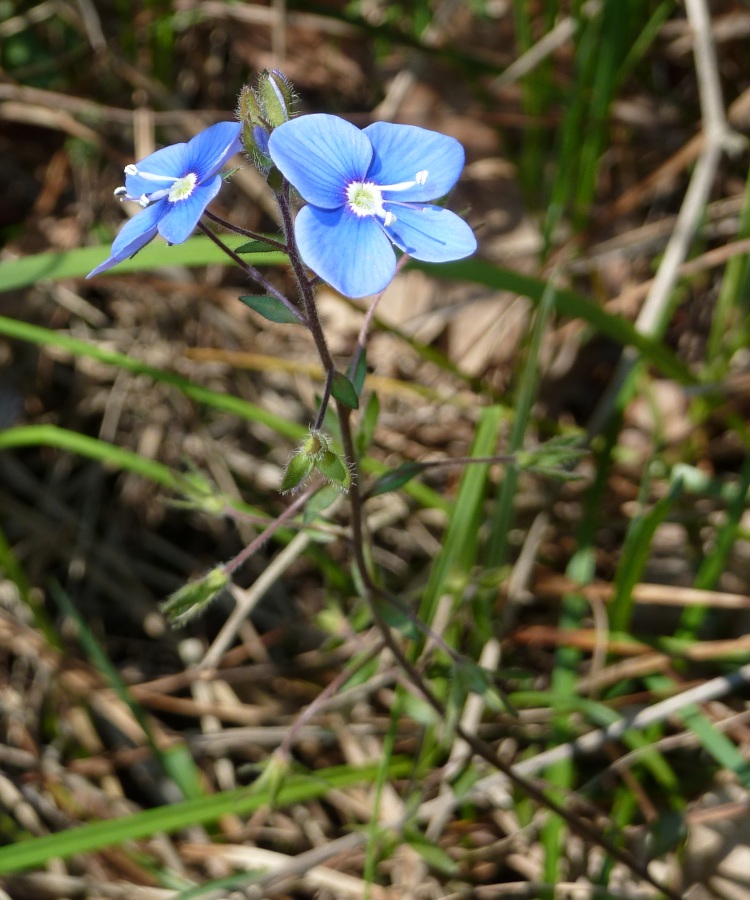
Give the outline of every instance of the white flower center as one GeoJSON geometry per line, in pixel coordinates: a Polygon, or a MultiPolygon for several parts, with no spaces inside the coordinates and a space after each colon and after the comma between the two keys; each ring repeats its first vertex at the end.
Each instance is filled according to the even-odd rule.
{"type": "Polygon", "coordinates": [[[145,180],[164,184],[166,186],[151,193],[144,193],[138,198],[127,196],[127,188],[118,188],[114,194],[124,199],[137,199],[140,205],[145,208],[152,203],[162,199],[166,196],[171,203],[186,199],[191,196],[198,180],[196,174],[191,172],[184,176],[180,177],[161,175],[139,170],[135,164],[129,164],[124,170],[126,175],[137,175],[145,180]]]}
{"type": "Polygon", "coordinates": [[[376,216],[381,219],[386,227],[396,221],[396,215],[391,211],[385,209],[384,203],[383,192],[397,192],[406,190],[418,185],[424,185],[428,176],[428,170],[423,170],[415,174],[414,180],[388,185],[378,185],[373,182],[351,182],[346,189],[347,202],[350,210],[359,217],[376,216]]]}
{"type": "Polygon", "coordinates": [[[174,202],[186,199],[192,194],[197,181],[197,177],[195,173],[188,173],[187,175],[175,181],[168,195],[168,200],[174,202]]]}
{"type": "Polygon", "coordinates": [[[383,201],[381,189],[375,184],[371,182],[352,182],[347,186],[346,193],[350,209],[358,216],[362,217],[375,215],[385,219],[386,213],[383,207],[383,201]]]}

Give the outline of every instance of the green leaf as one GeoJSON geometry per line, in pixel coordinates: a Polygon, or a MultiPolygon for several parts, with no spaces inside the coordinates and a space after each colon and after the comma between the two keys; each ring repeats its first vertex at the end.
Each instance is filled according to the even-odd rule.
{"type": "Polygon", "coordinates": [[[360,396],[363,388],[367,370],[366,351],[362,347],[356,361],[356,366],[353,370],[350,366],[349,376],[353,384],[357,396],[360,396]]]}
{"type": "Polygon", "coordinates": [[[457,864],[446,851],[420,833],[411,832],[405,835],[405,842],[417,852],[431,868],[454,875],[458,874],[459,868],[457,864]]]}
{"type": "Polygon", "coordinates": [[[278,324],[300,324],[302,318],[286,306],[277,298],[266,295],[260,295],[256,296],[248,295],[241,295],[239,300],[254,311],[266,319],[278,324]]]}
{"type": "Polygon", "coordinates": [[[254,240],[243,244],[235,248],[235,252],[238,254],[254,254],[270,252],[271,247],[267,243],[261,240],[254,240]]]}
{"type": "Polygon", "coordinates": [[[421,632],[415,621],[415,617],[400,609],[392,603],[384,601],[378,604],[379,611],[384,621],[392,628],[398,631],[406,638],[410,640],[415,640],[420,636],[421,632]]]}
{"type": "Polygon", "coordinates": [[[331,392],[335,399],[346,406],[352,409],[358,409],[359,405],[358,394],[353,384],[346,376],[339,372],[335,372],[332,385],[331,392]]]}
{"type": "MultiPolygon", "coordinates": [[[[318,491],[311,498],[306,505],[303,514],[303,522],[308,523],[313,522],[342,495],[340,488],[335,485],[330,484],[324,486],[318,491]]],[[[327,535],[325,540],[331,540],[327,535]]]]}
{"type": "Polygon", "coordinates": [[[379,416],[380,408],[380,404],[377,394],[371,393],[368,399],[360,424],[357,436],[357,449],[360,456],[364,455],[373,440],[379,416]]]}
{"type": "Polygon", "coordinates": [[[366,498],[369,498],[392,492],[399,489],[424,471],[425,467],[422,463],[416,462],[410,462],[401,465],[394,469],[380,476],[373,484],[366,494],[366,498]]]}

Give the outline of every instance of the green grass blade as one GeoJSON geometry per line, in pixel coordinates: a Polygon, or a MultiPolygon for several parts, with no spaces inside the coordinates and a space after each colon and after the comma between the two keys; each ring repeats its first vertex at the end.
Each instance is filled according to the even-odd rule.
{"type": "Polygon", "coordinates": [[[279,434],[292,440],[298,440],[306,433],[306,429],[280,416],[276,416],[245,400],[200,386],[181,376],[146,364],[131,356],[104,349],[95,344],[81,340],[59,332],[7,317],[0,317],[0,334],[34,343],[41,346],[55,346],[77,356],[92,358],[104,364],[113,366],[135,374],[146,375],[155,381],[174,386],[191,399],[199,403],[234,414],[243,419],[263,424],[279,434]]]}
{"type": "Polygon", "coordinates": [[[183,745],[178,744],[162,751],[156,740],[146,712],[141,705],[134,700],[120,674],[69,597],[58,583],[54,582],[50,585],[50,593],[64,614],[70,618],[76,625],[78,639],[90,661],[101,673],[133,715],[142,730],[154,757],[158,762],[166,776],[171,779],[185,798],[201,797],[204,792],[201,786],[201,774],[192,757],[183,745]]]}
{"type": "MultiPolygon", "coordinates": [[[[442,548],[431,569],[429,579],[421,600],[419,618],[428,625],[432,622],[440,597],[450,590],[449,580],[458,574],[465,576],[475,562],[477,551],[477,533],[480,522],[489,466],[480,464],[466,466],[462,475],[456,500],[444,538],[442,548]]],[[[491,406],[482,410],[471,452],[472,456],[489,456],[496,452],[498,429],[503,413],[501,407],[491,406]]]]}
{"type": "MultiPolygon", "coordinates": [[[[539,356],[543,337],[554,307],[556,292],[554,284],[550,281],[540,301],[526,359],[519,380],[519,387],[515,404],[515,415],[506,453],[514,454],[522,448],[539,382],[539,356]]],[[[518,478],[518,466],[510,464],[505,467],[492,524],[487,556],[494,568],[506,563],[508,537],[513,521],[515,496],[518,478]]]]}
{"type": "Polygon", "coordinates": [[[181,492],[184,485],[182,477],[165,465],[99,439],[67,430],[54,425],[29,425],[0,430],[0,450],[28,446],[48,446],[75,453],[144,477],[177,493],[181,492]]]}
{"type": "MultiPolygon", "coordinates": [[[[24,287],[46,280],[57,280],[67,278],[83,278],[97,265],[109,256],[110,245],[101,245],[57,253],[45,253],[4,262],[0,266],[0,292],[24,287]]],[[[166,266],[194,267],[217,264],[230,264],[231,260],[206,236],[196,236],[179,245],[167,246],[159,242],[151,243],[133,257],[118,264],[116,268],[98,277],[104,277],[147,271],[166,266]]],[[[253,264],[259,266],[284,264],[288,261],[286,255],[277,251],[253,255],[253,264]]],[[[233,249],[247,240],[235,235],[222,235],[222,240],[233,249]]]]}
{"type": "MultiPolygon", "coordinates": [[[[645,514],[635,517],[631,522],[623,544],[621,558],[614,581],[616,592],[608,610],[609,616],[609,626],[611,631],[628,631],[633,606],[632,595],[633,589],[641,579],[651,552],[651,544],[657,529],[669,513],[681,493],[683,483],[678,479],[674,483],[667,495],[662,498],[645,514]]],[[[645,482],[650,483],[645,475],[645,482]]]]}
{"type": "MultiPolygon", "coordinates": [[[[271,800],[270,788],[254,792],[248,787],[153,809],[116,819],[93,822],[76,828],[0,848],[0,876],[43,865],[53,858],[65,858],[78,853],[90,852],[127,841],[148,837],[160,831],[170,832],[215,821],[225,815],[248,815],[269,804],[271,800]]],[[[380,763],[357,768],[345,766],[322,769],[310,774],[290,775],[275,795],[275,807],[280,808],[324,797],[329,790],[342,790],[361,784],[370,785],[376,779],[380,763]]],[[[400,758],[391,762],[388,775],[392,779],[408,776],[413,766],[413,760],[400,758]]]]}

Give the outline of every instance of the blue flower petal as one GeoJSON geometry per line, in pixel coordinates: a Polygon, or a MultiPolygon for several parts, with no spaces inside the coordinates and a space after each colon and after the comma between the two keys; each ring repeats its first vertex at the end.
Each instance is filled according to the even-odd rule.
{"type": "Polygon", "coordinates": [[[346,200],[345,187],[349,182],[363,180],[372,159],[372,147],[369,140],[360,129],[339,117],[323,114],[312,114],[293,119],[274,129],[269,140],[269,152],[275,164],[308,203],[331,210],[342,206],[346,200]]]}
{"type": "Polygon", "coordinates": [[[415,126],[377,122],[364,129],[364,133],[372,143],[375,154],[367,176],[380,185],[396,184],[412,180],[418,172],[426,170],[429,174],[424,185],[393,193],[384,192],[384,196],[390,199],[413,202],[423,202],[437,199],[445,195],[457,181],[464,165],[465,156],[463,148],[458,141],[451,137],[415,126]]]}
{"type": "Polygon", "coordinates": [[[196,173],[198,184],[211,177],[236,153],[241,149],[240,135],[242,126],[239,122],[219,122],[195,136],[188,142],[185,152],[185,170],[174,174],[181,177],[189,172],[196,173]]]}
{"type": "Polygon", "coordinates": [[[451,211],[435,206],[425,206],[416,208],[392,206],[392,210],[397,216],[396,221],[386,228],[387,234],[396,245],[416,259],[429,262],[442,262],[463,258],[473,253],[476,249],[476,240],[472,230],[467,223],[451,211]]]}
{"type": "Polygon", "coordinates": [[[395,274],[396,258],[390,242],[375,219],[371,217],[358,217],[345,209],[324,210],[308,205],[301,209],[295,220],[295,237],[304,262],[325,281],[345,296],[357,298],[377,293],[386,287],[395,274]]]}
{"type": "MultiPolygon", "coordinates": [[[[153,175],[164,176],[169,179],[179,178],[187,174],[186,163],[186,143],[180,143],[157,150],[136,164],[139,170],[153,175]]],[[[170,180],[156,181],[137,175],[126,175],[125,184],[129,198],[139,199],[143,194],[150,194],[160,189],[169,188],[170,180]]]]}
{"type": "Polygon", "coordinates": [[[156,236],[158,221],[163,212],[163,206],[166,201],[160,201],[148,207],[126,222],[114,240],[110,257],[90,272],[86,277],[89,278],[109,269],[125,259],[132,256],[156,236]]]}
{"type": "Polygon", "coordinates": [[[217,175],[206,184],[197,186],[189,197],[182,200],[174,201],[165,200],[160,202],[166,205],[165,210],[158,224],[158,232],[171,244],[183,243],[193,232],[207,204],[216,196],[222,185],[222,177],[217,175]]]}

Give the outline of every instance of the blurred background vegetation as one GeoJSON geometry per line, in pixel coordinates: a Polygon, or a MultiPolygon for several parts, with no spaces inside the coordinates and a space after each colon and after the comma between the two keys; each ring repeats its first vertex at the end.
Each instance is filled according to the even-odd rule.
{"type": "MultiPolygon", "coordinates": [[[[750,397],[747,152],[742,138],[750,127],[750,5],[744,0],[536,0],[253,2],[222,0],[0,0],[0,896],[15,898],[374,897],[659,897],[642,870],[693,900],[748,897],[750,604],[750,397]],[[517,453],[514,465],[441,465],[366,504],[373,559],[383,584],[444,640],[436,647],[397,609],[384,611],[421,675],[446,706],[438,717],[380,642],[351,570],[345,501],[306,528],[299,521],[254,556],[204,616],[174,632],[158,610],[164,597],[237,553],[290,502],[277,491],[286,460],[313,417],[322,383],[310,338],[298,328],[271,324],[238,302],[248,283],[199,238],[169,250],[159,241],[102,279],[82,279],[105,256],[124,215],[112,194],[127,164],[233,114],[240,87],[273,66],[297,86],[300,112],[333,112],[363,126],[376,119],[416,124],[456,136],[466,148],[467,169],[449,201],[477,230],[477,258],[439,267],[408,266],[385,292],[371,339],[360,432],[366,483],[405,462],[517,453]],[[572,814],[566,821],[471,753],[454,733],[457,720],[572,814]],[[695,18],[702,10],[717,53],[707,69],[695,63],[695,18]],[[313,717],[298,717],[318,697],[313,717]]],[[[216,211],[247,228],[275,233],[278,213],[262,177],[246,162],[217,199],[216,211]]],[[[344,368],[353,352],[364,307],[321,288],[319,300],[332,350],[344,368]]],[[[292,290],[284,265],[274,255],[261,259],[275,285],[292,290]]]]}

